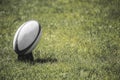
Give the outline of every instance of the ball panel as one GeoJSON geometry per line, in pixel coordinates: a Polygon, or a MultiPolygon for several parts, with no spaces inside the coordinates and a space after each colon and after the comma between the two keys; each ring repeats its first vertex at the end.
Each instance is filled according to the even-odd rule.
{"type": "Polygon", "coordinates": [[[31,52],[37,45],[37,43],[38,43],[42,33],[41,29],[40,32],[35,42],[34,43],[26,53],[26,54],[31,52]]]}
{"type": "Polygon", "coordinates": [[[16,32],[13,40],[13,48],[15,51],[16,44],[16,40],[18,39],[16,39],[20,30],[23,26],[25,23],[21,25],[16,32]]]}

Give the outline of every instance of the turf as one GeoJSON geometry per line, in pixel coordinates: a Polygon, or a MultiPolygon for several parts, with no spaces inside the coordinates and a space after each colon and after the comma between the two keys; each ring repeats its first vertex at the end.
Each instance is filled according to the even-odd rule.
{"type": "Polygon", "coordinates": [[[120,80],[120,0],[0,0],[0,80],[120,80]],[[12,45],[14,34],[21,24],[29,20],[35,20],[39,21],[42,27],[42,36],[38,45],[33,52],[35,60],[33,64],[26,62],[21,62],[17,61],[17,54],[13,50],[12,45]]]}

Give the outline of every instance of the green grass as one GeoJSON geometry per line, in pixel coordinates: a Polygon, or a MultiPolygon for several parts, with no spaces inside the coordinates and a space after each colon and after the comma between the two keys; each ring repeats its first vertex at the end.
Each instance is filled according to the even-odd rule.
{"type": "Polygon", "coordinates": [[[120,0],[0,0],[0,80],[119,80],[120,78],[120,0]],[[16,31],[19,27],[22,24],[27,21],[32,19],[39,21],[42,27],[42,36],[40,41],[38,45],[34,51],[33,50],[35,60],[35,64],[26,63],[17,61],[17,54],[13,51],[12,44],[14,35],[16,31]]]}

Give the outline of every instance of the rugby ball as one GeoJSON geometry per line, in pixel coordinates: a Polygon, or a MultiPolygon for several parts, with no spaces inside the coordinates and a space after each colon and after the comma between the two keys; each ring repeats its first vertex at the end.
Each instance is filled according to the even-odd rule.
{"type": "Polygon", "coordinates": [[[30,20],[32,21],[28,21],[21,25],[16,32],[14,37],[13,44],[13,48],[15,52],[19,55],[22,55],[27,54],[31,52],[32,52],[32,51],[36,46],[40,38],[41,34],[41,28],[40,24],[36,21],[34,20],[30,20]]]}

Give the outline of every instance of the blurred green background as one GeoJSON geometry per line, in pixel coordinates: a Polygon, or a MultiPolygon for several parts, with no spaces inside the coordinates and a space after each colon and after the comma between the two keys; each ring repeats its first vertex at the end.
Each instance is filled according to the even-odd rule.
{"type": "Polygon", "coordinates": [[[120,0],[0,0],[0,80],[120,80],[120,0]],[[19,26],[29,20],[35,20],[39,21],[42,27],[42,36],[40,41],[38,45],[33,52],[35,60],[34,64],[26,63],[17,61],[17,54],[13,51],[12,44],[14,35],[19,26]]]}

